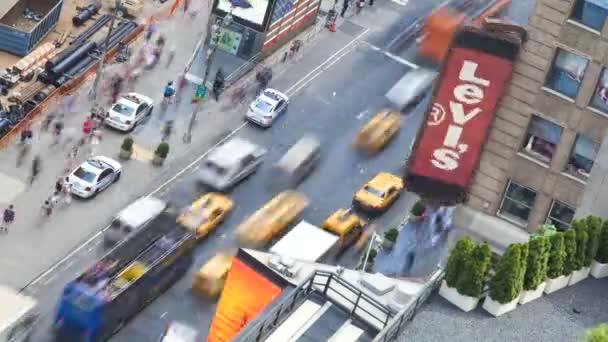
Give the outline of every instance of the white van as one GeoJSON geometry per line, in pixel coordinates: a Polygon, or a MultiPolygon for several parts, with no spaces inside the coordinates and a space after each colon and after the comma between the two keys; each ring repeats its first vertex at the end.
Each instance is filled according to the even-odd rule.
{"type": "Polygon", "coordinates": [[[28,341],[32,330],[38,316],[36,300],[30,297],[22,295],[7,286],[0,285],[0,342],[23,342],[28,341]]]}
{"type": "Polygon", "coordinates": [[[154,197],[141,197],[121,211],[116,216],[113,220],[108,229],[104,231],[104,242],[108,245],[113,245],[124,239],[133,235],[142,227],[152,220],[159,216],[165,210],[167,206],[166,202],[154,197]]]}
{"type": "Polygon", "coordinates": [[[413,108],[420,103],[432,88],[434,82],[438,74],[437,72],[423,68],[419,68],[408,72],[389,90],[385,96],[395,108],[405,112],[413,108]]]}
{"type": "Polygon", "coordinates": [[[291,147],[281,159],[274,165],[271,178],[272,184],[277,190],[280,189],[294,188],[308,176],[320,161],[320,143],[318,139],[310,134],[300,139],[295,145],[291,147]]]}

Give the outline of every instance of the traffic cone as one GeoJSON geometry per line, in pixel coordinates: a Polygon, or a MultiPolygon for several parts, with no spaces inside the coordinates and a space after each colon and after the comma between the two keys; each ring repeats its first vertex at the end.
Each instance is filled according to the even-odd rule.
{"type": "Polygon", "coordinates": [[[332,32],[336,32],[337,28],[335,22],[331,24],[329,28],[330,31],[332,32]]]}

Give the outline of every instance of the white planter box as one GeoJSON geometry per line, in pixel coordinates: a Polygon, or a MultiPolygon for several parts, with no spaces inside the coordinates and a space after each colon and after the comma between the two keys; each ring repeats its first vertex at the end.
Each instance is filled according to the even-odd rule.
{"type": "Polygon", "coordinates": [[[455,288],[448,287],[446,282],[444,279],[440,288],[439,294],[444,298],[465,312],[469,312],[475,309],[479,302],[480,298],[471,297],[460,294],[455,288]]]}
{"type": "Polygon", "coordinates": [[[547,278],[546,282],[546,286],[544,291],[547,295],[561,289],[567,286],[570,278],[570,275],[566,276],[562,275],[560,277],[552,279],[551,278],[547,278]]]}
{"type": "Polygon", "coordinates": [[[500,302],[495,301],[488,295],[485,299],[483,305],[483,309],[495,317],[500,316],[513,310],[517,307],[517,302],[518,304],[519,297],[508,303],[504,304],[498,303],[500,302]]]}
{"type": "Polygon", "coordinates": [[[590,274],[595,278],[598,279],[603,278],[608,276],[608,262],[607,264],[603,264],[598,262],[594,260],[592,263],[590,274]]]}
{"type": "Polygon", "coordinates": [[[541,297],[544,291],[546,286],[546,282],[542,282],[535,290],[530,290],[528,291],[524,290],[521,294],[519,300],[519,304],[525,304],[530,302],[541,297]]]}
{"type": "Polygon", "coordinates": [[[590,267],[585,267],[581,269],[576,271],[573,271],[567,286],[569,286],[573,285],[585,279],[589,276],[590,271],[590,267]]]}

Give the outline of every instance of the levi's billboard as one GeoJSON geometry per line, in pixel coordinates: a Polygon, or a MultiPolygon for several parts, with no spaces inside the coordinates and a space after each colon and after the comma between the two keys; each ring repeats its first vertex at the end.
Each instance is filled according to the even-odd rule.
{"type": "Polygon", "coordinates": [[[513,44],[505,40],[489,44],[483,41],[493,38],[489,36],[475,37],[484,33],[476,31],[459,33],[450,49],[432,100],[427,109],[426,121],[420,131],[409,161],[406,176],[406,183],[411,191],[418,193],[424,197],[436,197],[440,200],[462,200],[475,169],[498,103],[511,76],[513,63],[516,56],[511,49],[501,49],[499,44],[513,44]]]}

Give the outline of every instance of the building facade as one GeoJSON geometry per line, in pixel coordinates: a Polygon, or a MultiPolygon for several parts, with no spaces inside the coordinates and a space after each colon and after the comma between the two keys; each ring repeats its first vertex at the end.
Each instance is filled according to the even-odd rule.
{"type": "MultiPolygon", "coordinates": [[[[608,123],[608,26],[606,19],[608,0],[538,0],[528,23],[529,40],[524,46],[514,67],[514,73],[495,114],[494,122],[481,155],[480,163],[470,188],[466,211],[471,215],[490,217],[493,222],[498,221],[532,232],[541,224],[549,222],[562,229],[566,228],[580,205],[585,189],[591,182],[590,178],[608,123]]],[[[476,222],[470,218],[460,222],[476,222]]]]}

